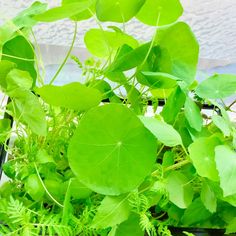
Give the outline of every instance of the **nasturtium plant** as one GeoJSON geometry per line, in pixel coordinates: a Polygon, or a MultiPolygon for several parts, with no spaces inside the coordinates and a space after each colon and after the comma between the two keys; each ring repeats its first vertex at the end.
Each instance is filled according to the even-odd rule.
{"type": "Polygon", "coordinates": [[[184,234],[189,235],[188,228],[213,229],[220,229],[228,233],[236,233],[236,151],[236,122],[230,115],[235,113],[236,76],[229,74],[214,74],[199,83],[196,79],[199,51],[199,44],[188,23],[178,21],[184,11],[179,0],[62,0],[60,5],[49,9],[47,4],[37,1],[9,21],[0,26],[0,89],[4,96],[0,102],[0,140],[1,144],[0,177],[2,170],[9,179],[0,186],[0,235],[99,236],[171,236],[173,228],[185,228],[184,234]],[[52,78],[46,77],[39,47],[34,35],[33,27],[41,22],[54,22],[63,19],[72,21],[73,40],[65,58],[52,78]],[[84,60],[72,54],[81,22],[93,18],[96,25],[86,30],[83,39],[90,56],[84,60]],[[136,21],[153,27],[154,35],[146,41],[140,41],[130,33],[125,24],[130,21],[136,21]],[[59,80],[61,72],[70,57],[81,71],[77,77],[65,84],[59,80]]]}

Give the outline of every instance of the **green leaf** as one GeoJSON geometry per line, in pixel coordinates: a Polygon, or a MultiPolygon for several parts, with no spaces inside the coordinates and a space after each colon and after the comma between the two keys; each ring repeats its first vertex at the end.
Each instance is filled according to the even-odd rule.
{"type": "Polygon", "coordinates": [[[192,101],[192,99],[188,97],[186,97],[185,105],[184,110],[185,115],[188,122],[191,127],[196,130],[200,132],[202,128],[203,124],[203,119],[201,114],[200,109],[194,101],[192,101]]]}
{"type": "Polygon", "coordinates": [[[230,136],[231,132],[231,128],[232,128],[230,121],[229,121],[223,117],[218,115],[213,115],[212,118],[213,123],[220,129],[225,136],[230,136]]]}
{"type": "Polygon", "coordinates": [[[166,122],[170,124],[173,124],[176,119],[177,116],[184,104],[186,99],[186,95],[185,94],[180,88],[181,87],[177,87],[171,94],[167,100],[167,101],[161,113],[161,114],[165,121],[166,122]]]}
{"type": "Polygon", "coordinates": [[[140,220],[138,215],[134,214],[132,214],[129,218],[118,226],[116,230],[115,236],[128,236],[132,235],[139,236],[143,236],[144,234],[144,233],[141,228],[139,224],[139,222],[140,220]]]}
{"type": "Polygon", "coordinates": [[[92,227],[99,229],[108,228],[108,227],[112,227],[121,223],[128,219],[130,212],[128,197],[127,195],[122,195],[120,196],[115,196],[117,197],[111,196],[106,196],[101,203],[102,204],[98,207],[97,212],[94,218],[92,223],[92,227]]]}
{"type": "Polygon", "coordinates": [[[155,136],[158,140],[166,146],[173,147],[178,145],[182,145],[182,142],[181,137],[177,131],[170,125],[166,123],[155,118],[149,117],[140,116],[140,120],[144,123],[145,127],[151,131],[155,136]]]}
{"type": "Polygon", "coordinates": [[[197,223],[202,222],[206,220],[212,215],[205,207],[202,202],[200,198],[196,198],[192,203],[186,210],[182,218],[182,222],[183,226],[191,227],[189,226],[194,225],[197,223]]]}
{"type": "Polygon", "coordinates": [[[107,195],[117,195],[131,191],[138,187],[150,172],[155,162],[157,145],[156,140],[152,134],[145,128],[141,122],[131,110],[120,104],[108,104],[103,106],[97,107],[90,110],[83,116],[74,135],[70,141],[68,153],[69,164],[72,170],[79,180],[89,188],[96,192],[107,195]]]}
{"type": "Polygon", "coordinates": [[[37,175],[35,174],[31,174],[26,180],[24,186],[26,191],[33,199],[33,200],[37,201],[41,200],[44,195],[45,191],[37,175]]]}
{"type": "Polygon", "coordinates": [[[204,180],[201,190],[201,199],[206,209],[210,211],[212,213],[216,212],[217,204],[217,198],[213,190],[212,190],[210,185],[205,181],[204,180]]]}
{"type": "Polygon", "coordinates": [[[126,44],[133,48],[135,48],[138,46],[138,42],[131,36],[122,32],[117,32],[106,31],[99,29],[91,29],[86,32],[84,39],[86,46],[90,53],[98,57],[107,57],[113,53],[117,51],[117,49],[121,47],[122,45],[126,44]]]}
{"type": "Polygon", "coordinates": [[[2,60],[1,62],[0,60],[0,85],[2,88],[6,90],[7,86],[6,81],[6,77],[9,72],[17,66],[15,64],[11,62],[6,60],[2,60]]]}
{"type": "Polygon", "coordinates": [[[236,93],[236,75],[224,74],[217,74],[215,75],[210,77],[199,84],[196,90],[196,94],[200,97],[202,98],[213,99],[222,99],[230,96],[236,93]]]}
{"type": "MultiPolygon", "coordinates": [[[[88,3],[90,3],[89,8],[85,10],[71,17],[72,20],[77,21],[85,20],[90,18],[94,15],[93,14],[95,11],[96,0],[87,0],[88,3]]],[[[62,6],[64,5],[68,5],[74,3],[78,3],[82,1],[80,0],[62,0],[62,6]]]]}
{"type": "Polygon", "coordinates": [[[65,4],[61,6],[54,8],[50,9],[47,11],[41,14],[39,14],[33,17],[35,20],[43,22],[52,22],[66,18],[69,18],[83,12],[88,9],[91,5],[91,1],[87,0],[89,1],[82,1],[74,3],[69,4],[65,4]]]}
{"type": "Polygon", "coordinates": [[[5,119],[0,119],[0,143],[4,143],[9,134],[8,133],[11,129],[11,120],[7,119],[3,118],[5,119]]]}
{"type": "Polygon", "coordinates": [[[136,67],[140,65],[144,61],[150,47],[150,43],[146,43],[133,50],[129,51],[128,51],[121,56],[118,56],[108,68],[107,71],[112,72],[117,71],[126,71],[136,67]]]}
{"type": "Polygon", "coordinates": [[[145,79],[144,81],[142,78],[141,82],[139,79],[139,82],[144,84],[148,86],[153,89],[158,88],[167,89],[175,87],[177,84],[176,80],[177,81],[180,80],[180,79],[167,73],[159,72],[148,72],[142,71],[144,72],[140,72],[144,75],[145,79]]]}
{"type": "Polygon", "coordinates": [[[180,208],[186,208],[191,204],[193,197],[194,192],[189,182],[189,180],[185,175],[180,172],[175,171],[171,173],[170,173],[167,178],[166,181],[167,181],[166,188],[169,194],[169,197],[170,201],[180,208]]]}
{"type": "Polygon", "coordinates": [[[183,80],[186,84],[190,86],[193,82],[195,78],[198,61],[199,45],[195,37],[190,28],[185,22],[179,22],[171,26],[158,31],[157,36],[156,43],[160,46],[161,50],[161,55],[159,58],[159,64],[160,72],[164,72],[170,74],[183,80]],[[164,70],[161,68],[165,68],[164,70]]]}
{"type": "Polygon", "coordinates": [[[33,84],[33,80],[30,75],[27,71],[23,71],[16,69],[12,69],[7,75],[6,79],[7,87],[7,91],[9,92],[15,89],[20,88],[27,90],[29,90],[31,89],[33,84]]]}
{"type": "Polygon", "coordinates": [[[226,228],[226,234],[236,233],[236,217],[231,221],[230,222],[226,228]]]}
{"type": "Polygon", "coordinates": [[[236,175],[236,155],[235,151],[230,149],[228,146],[224,145],[220,145],[215,148],[215,158],[217,169],[219,173],[220,181],[220,185],[223,191],[224,197],[231,195],[236,194],[236,187],[235,183],[236,175]]]}
{"type": "Polygon", "coordinates": [[[107,21],[116,22],[120,23],[129,21],[131,18],[135,16],[142,6],[144,4],[145,0],[128,0],[130,1],[122,0],[116,0],[115,2],[108,0],[98,0],[96,6],[96,12],[97,16],[100,21],[107,21]]]}
{"type": "Polygon", "coordinates": [[[174,22],[182,15],[183,11],[183,9],[179,0],[167,0],[169,1],[163,0],[146,0],[144,4],[141,9],[136,16],[138,20],[148,25],[156,26],[160,26],[170,24],[174,22]]]}
{"type": "Polygon", "coordinates": [[[26,123],[33,132],[39,135],[46,136],[47,130],[47,125],[44,111],[37,97],[30,92],[25,90],[19,89],[15,89],[9,93],[9,95],[12,99],[13,100],[9,107],[11,111],[13,116],[18,119],[20,119],[21,122],[26,123]]]}
{"type": "Polygon", "coordinates": [[[6,55],[2,57],[3,60],[7,60],[16,64],[17,65],[17,69],[25,71],[28,71],[33,79],[35,85],[37,74],[37,73],[34,66],[35,62],[35,56],[34,52],[33,47],[23,36],[17,36],[12,39],[4,44],[3,49],[2,48],[3,53],[14,57],[19,57],[18,59],[6,56],[6,55]],[[24,57],[23,61],[22,59],[19,59],[24,57]]]}
{"type": "Polygon", "coordinates": [[[212,136],[211,137],[205,138],[200,138],[195,140],[189,147],[190,159],[192,160],[193,164],[196,169],[198,174],[203,177],[206,177],[214,181],[218,181],[219,179],[218,172],[216,168],[215,157],[215,148],[216,146],[221,144],[220,140],[216,137],[212,136]]]}
{"type": "Polygon", "coordinates": [[[77,82],[72,83],[62,86],[46,85],[40,88],[37,88],[36,91],[45,102],[51,105],[56,106],[63,107],[79,111],[85,111],[91,108],[92,107],[99,105],[102,99],[102,95],[97,89],[93,88],[89,88],[77,82]]]}
{"type": "Polygon", "coordinates": [[[13,20],[14,25],[17,26],[16,32],[18,28],[19,29],[26,27],[30,27],[34,26],[37,22],[37,21],[33,19],[34,16],[40,14],[41,14],[46,11],[47,7],[47,4],[36,1],[28,8],[19,13],[13,20]]]}
{"type": "Polygon", "coordinates": [[[70,190],[72,198],[77,200],[78,199],[87,199],[92,193],[91,189],[88,188],[83,184],[76,178],[72,178],[71,181],[70,190]]]}
{"type": "Polygon", "coordinates": [[[44,149],[40,149],[37,151],[36,158],[37,163],[45,164],[46,163],[55,163],[55,162],[52,156],[48,154],[48,152],[44,149]]]}
{"type": "Polygon", "coordinates": [[[105,75],[107,78],[108,79],[114,82],[118,82],[119,83],[124,84],[128,81],[127,80],[124,74],[125,73],[120,72],[107,72],[109,73],[105,73],[105,75]]]}

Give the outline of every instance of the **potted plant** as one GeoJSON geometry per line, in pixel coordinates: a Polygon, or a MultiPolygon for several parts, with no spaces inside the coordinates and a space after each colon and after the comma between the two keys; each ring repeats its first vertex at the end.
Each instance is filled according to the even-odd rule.
{"type": "Polygon", "coordinates": [[[236,188],[234,182],[236,178],[236,132],[235,123],[230,119],[229,112],[236,112],[233,108],[235,100],[229,105],[225,105],[224,99],[236,94],[236,76],[226,74],[214,75],[199,83],[195,80],[198,61],[199,45],[189,26],[185,23],[177,21],[184,11],[178,0],[165,1],[143,0],[122,1],[100,0],[73,1],[63,0],[61,6],[47,10],[47,5],[38,1],[0,28],[1,42],[0,83],[2,92],[9,98],[9,103],[1,105],[1,112],[13,116],[14,124],[6,117],[0,121],[1,133],[1,140],[8,154],[8,160],[3,166],[3,171],[10,179],[0,187],[0,235],[81,235],[138,236],[173,235],[177,229],[186,235],[206,229],[216,229],[222,233],[236,233],[236,188]],[[44,83],[39,50],[31,28],[39,22],[51,22],[69,17],[75,24],[73,42],[65,59],[55,75],[48,84],[44,83]],[[98,28],[88,29],[84,38],[87,49],[94,56],[83,63],[75,56],[71,57],[82,70],[86,83],[75,82],[55,87],[54,82],[70,56],[76,39],[77,22],[91,18],[96,18],[98,28]],[[135,17],[144,24],[155,27],[155,34],[149,42],[140,43],[133,37],[125,32],[125,23],[135,17]],[[114,22],[118,24],[104,28],[101,22],[114,22]],[[203,114],[206,106],[212,108],[211,115],[203,114]],[[163,109],[159,111],[159,104],[163,104],[163,109]],[[9,137],[15,141],[8,143],[9,137]]]}

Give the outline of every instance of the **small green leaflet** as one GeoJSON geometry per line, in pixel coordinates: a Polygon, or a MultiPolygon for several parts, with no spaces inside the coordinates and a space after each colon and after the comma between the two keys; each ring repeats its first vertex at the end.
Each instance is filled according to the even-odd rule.
{"type": "Polygon", "coordinates": [[[11,121],[8,119],[3,118],[5,119],[0,119],[0,143],[4,143],[5,142],[7,137],[8,137],[9,133],[8,133],[11,129],[11,121]]]}
{"type": "Polygon", "coordinates": [[[189,180],[185,175],[180,172],[174,171],[169,174],[166,180],[167,184],[166,185],[167,190],[169,194],[169,197],[170,201],[180,208],[186,208],[191,204],[193,197],[194,192],[190,184],[189,185],[189,180]]]}
{"type": "Polygon", "coordinates": [[[148,25],[156,26],[160,26],[170,24],[174,22],[182,15],[183,11],[183,9],[179,0],[167,0],[169,1],[163,0],[146,0],[144,4],[141,9],[136,16],[138,20],[148,25]]]}
{"type": "Polygon", "coordinates": [[[90,30],[86,32],[84,39],[86,46],[90,53],[98,57],[107,57],[113,53],[115,53],[119,47],[120,48],[123,44],[126,44],[133,48],[135,48],[138,46],[138,42],[133,37],[121,32],[116,32],[106,31],[99,29],[90,29],[90,30]]]}
{"type": "Polygon", "coordinates": [[[92,107],[99,105],[102,99],[102,95],[98,90],[94,88],[90,88],[77,82],[72,83],[62,86],[46,85],[42,87],[36,89],[36,91],[46,103],[55,106],[63,107],[79,111],[85,111],[91,108],[92,107]]]}
{"type": "Polygon", "coordinates": [[[15,89],[20,88],[27,90],[29,90],[31,89],[33,84],[33,80],[30,75],[27,71],[22,71],[17,69],[13,69],[8,73],[6,78],[7,88],[7,92],[9,92],[15,89]]]}
{"type": "Polygon", "coordinates": [[[72,178],[71,181],[70,188],[71,196],[72,198],[77,200],[80,199],[85,199],[89,197],[92,193],[92,191],[83,184],[76,178],[72,178]]]}
{"type": "Polygon", "coordinates": [[[220,145],[215,148],[215,158],[217,169],[219,173],[220,181],[220,187],[222,188],[224,197],[225,197],[236,194],[236,187],[235,183],[236,175],[236,155],[235,151],[230,149],[231,148],[225,145],[220,145]]]}
{"type": "Polygon", "coordinates": [[[115,2],[110,0],[98,0],[96,6],[96,14],[99,20],[102,21],[108,21],[121,23],[129,21],[131,18],[135,16],[142,6],[144,4],[145,0],[116,0],[115,2]]]}
{"type": "Polygon", "coordinates": [[[186,97],[186,99],[184,109],[185,116],[190,126],[197,131],[201,131],[203,124],[203,119],[200,112],[200,109],[194,101],[192,101],[192,99],[188,97],[186,97]]]}
{"type": "Polygon", "coordinates": [[[165,121],[166,122],[170,124],[173,124],[177,117],[177,116],[181,109],[184,105],[186,98],[186,96],[179,86],[171,93],[171,94],[168,98],[166,103],[162,110],[161,114],[165,121]]]}
{"type": "Polygon", "coordinates": [[[155,118],[149,117],[139,116],[140,120],[144,123],[145,127],[149,129],[155,136],[158,140],[166,146],[173,147],[178,145],[182,145],[182,142],[181,137],[177,131],[170,125],[166,123],[155,118]]]}
{"type": "Polygon", "coordinates": [[[44,111],[38,99],[35,95],[28,91],[19,88],[12,90],[9,94],[9,95],[12,99],[12,103],[10,103],[8,107],[11,111],[12,114],[15,118],[20,119],[21,122],[26,123],[33,132],[37,134],[42,136],[46,136],[47,130],[47,125],[44,111]]]}
{"type": "Polygon", "coordinates": [[[26,39],[26,38],[20,35],[19,35],[4,44],[2,50],[4,54],[7,54],[4,56],[2,58],[3,60],[7,60],[16,64],[17,65],[17,69],[25,71],[28,71],[33,79],[35,85],[37,74],[37,73],[35,69],[35,55],[33,47],[26,39]],[[21,59],[12,58],[7,56],[6,55],[10,55],[11,56],[15,57],[24,58],[23,60],[21,59]]]}
{"type": "Polygon", "coordinates": [[[85,1],[68,4],[65,4],[61,6],[54,8],[50,9],[47,11],[41,14],[39,14],[33,17],[35,20],[43,22],[52,22],[66,18],[69,18],[88,9],[91,5],[90,1],[88,0],[89,1],[85,1]]]}
{"type": "Polygon", "coordinates": [[[198,198],[196,198],[192,203],[185,211],[181,221],[182,221],[182,224],[189,227],[192,225],[196,225],[196,223],[202,222],[208,219],[212,214],[206,209],[201,200],[200,197],[198,198]]]}
{"type": "Polygon", "coordinates": [[[92,223],[92,227],[99,229],[105,228],[112,227],[121,223],[128,219],[130,213],[130,209],[127,195],[123,195],[119,196],[115,196],[117,197],[111,196],[106,196],[101,203],[102,204],[98,207],[97,212],[94,218],[92,223]]]}
{"type": "Polygon", "coordinates": [[[207,210],[208,210],[212,213],[216,212],[217,204],[217,198],[214,192],[211,188],[211,186],[206,182],[208,181],[204,181],[202,186],[201,195],[201,199],[203,203],[207,210]]]}
{"type": "Polygon", "coordinates": [[[230,96],[234,94],[236,94],[236,75],[226,74],[217,74],[215,75],[210,77],[199,84],[196,90],[196,93],[199,97],[209,99],[222,99],[230,96]]]}
{"type": "Polygon", "coordinates": [[[212,136],[207,138],[204,137],[196,139],[189,147],[190,159],[192,160],[193,164],[196,169],[198,174],[203,177],[206,177],[214,181],[218,181],[219,179],[215,161],[215,148],[216,146],[221,144],[220,140],[216,137],[212,136]]]}
{"type": "Polygon", "coordinates": [[[193,82],[195,78],[198,61],[199,45],[195,37],[190,28],[185,22],[179,22],[163,29],[158,30],[156,41],[156,44],[160,45],[161,51],[161,55],[159,58],[159,68],[165,68],[166,64],[170,64],[168,71],[166,70],[160,70],[161,72],[165,72],[170,74],[176,77],[181,78],[186,84],[190,86],[193,82]]]}
{"type": "Polygon", "coordinates": [[[118,104],[109,104],[97,107],[89,110],[82,118],[69,144],[68,154],[69,164],[73,172],[82,183],[92,190],[101,194],[108,195],[117,195],[131,191],[137,188],[151,171],[155,162],[157,146],[156,138],[144,127],[142,123],[134,113],[124,105],[118,104]]]}

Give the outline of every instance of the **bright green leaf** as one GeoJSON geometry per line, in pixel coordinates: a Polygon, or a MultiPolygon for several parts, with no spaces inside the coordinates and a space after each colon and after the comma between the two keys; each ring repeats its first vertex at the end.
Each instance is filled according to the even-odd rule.
{"type": "Polygon", "coordinates": [[[216,212],[217,204],[217,198],[213,190],[212,190],[210,185],[205,181],[202,186],[201,193],[201,199],[203,203],[207,210],[208,210],[212,213],[216,212]]]}
{"type": "Polygon", "coordinates": [[[6,118],[2,119],[0,119],[0,143],[4,143],[5,142],[7,137],[8,137],[9,133],[8,133],[11,129],[11,120],[6,118]]]}
{"type": "Polygon", "coordinates": [[[97,212],[93,220],[92,225],[95,228],[100,229],[105,228],[112,227],[121,223],[128,219],[131,209],[130,209],[127,195],[123,195],[119,196],[115,196],[117,197],[111,196],[106,196],[101,203],[102,204],[98,207],[97,212]]]}
{"type": "Polygon", "coordinates": [[[102,99],[102,95],[97,89],[93,88],[89,88],[77,82],[72,83],[62,86],[46,85],[40,88],[36,89],[36,91],[46,103],[50,104],[50,105],[63,107],[76,110],[79,111],[85,111],[91,108],[92,107],[99,105],[102,99]]]}
{"type": "Polygon", "coordinates": [[[89,52],[98,57],[107,57],[111,54],[116,52],[118,48],[125,44],[129,45],[130,47],[135,48],[138,46],[138,42],[133,37],[121,32],[116,32],[106,31],[99,29],[90,29],[90,30],[86,32],[84,39],[86,46],[89,51],[89,52]]]}
{"type": "Polygon", "coordinates": [[[224,145],[220,145],[215,148],[215,158],[217,169],[219,173],[220,181],[220,185],[223,191],[224,197],[236,194],[236,187],[235,183],[236,175],[236,155],[235,151],[230,149],[228,146],[224,145]]]}
{"type": "Polygon", "coordinates": [[[20,88],[24,89],[29,90],[31,89],[33,84],[33,80],[30,75],[27,71],[23,71],[16,69],[12,69],[7,75],[6,79],[7,87],[7,91],[10,91],[15,89],[20,88]]]}
{"type": "Polygon", "coordinates": [[[236,217],[231,221],[230,221],[226,229],[226,234],[236,233],[236,217]]]}
{"type": "Polygon", "coordinates": [[[65,4],[61,6],[50,9],[47,11],[41,14],[39,14],[33,17],[34,20],[45,22],[52,22],[66,18],[69,18],[83,12],[88,9],[91,5],[91,2],[89,1],[83,1],[77,2],[79,1],[75,2],[77,3],[65,4]]]}
{"type": "Polygon", "coordinates": [[[195,79],[196,71],[198,63],[199,45],[195,37],[190,28],[185,22],[179,22],[171,26],[160,30],[159,29],[157,36],[156,43],[160,46],[161,50],[161,55],[159,58],[159,67],[161,72],[165,72],[179,78],[184,81],[187,85],[191,85],[195,79]]]}
{"type": "Polygon", "coordinates": [[[171,173],[170,173],[167,178],[166,180],[167,182],[166,187],[169,194],[169,197],[170,201],[180,208],[186,208],[191,204],[193,197],[194,192],[190,184],[189,185],[189,180],[185,175],[180,172],[175,171],[171,173]]]}
{"type": "Polygon", "coordinates": [[[37,163],[45,164],[46,163],[55,163],[55,162],[52,156],[48,154],[48,152],[44,149],[39,149],[36,155],[36,159],[37,163]]]}
{"type": "Polygon", "coordinates": [[[214,181],[218,181],[219,179],[215,161],[215,148],[216,146],[221,144],[220,140],[216,137],[212,136],[213,137],[202,138],[196,139],[189,147],[190,159],[192,160],[193,164],[196,169],[198,174],[203,177],[206,177],[214,181]]]}
{"type": "Polygon", "coordinates": [[[16,64],[17,65],[17,69],[29,72],[35,83],[37,75],[35,68],[35,56],[34,52],[33,47],[26,39],[26,38],[20,35],[15,37],[9,41],[5,43],[2,50],[4,54],[7,54],[1,58],[4,60],[7,60],[12,62],[16,64]],[[7,55],[9,55],[15,57],[20,57],[18,58],[19,59],[6,56],[7,55]]]}
{"type": "Polygon", "coordinates": [[[97,16],[100,21],[105,21],[118,22],[120,23],[129,21],[131,18],[135,16],[142,6],[144,4],[145,0],[128,0],[130,1],[124,0],[118,0],[114,1],[106,0],[98,0],[96,6],[96,12],[97,16]]]}
{"type": "Polygon", "coordinates": [[[7,74],[13,69],[17,66],[15,64],[11,62],[6,60],[2,60],[1,62],[0,60],[0,86],[4,89],[6,90],[7,89],[6,78],[7,74]]]}
{"type": "Polygon", "coordinates": [[[144,123],[145,127],[151,131],[160,142],[167,146],[171,147],[179,145],[182,145],[182,142],[181,137],[177,131],[170,125],[166,123],[155,118],[149,117],[140,116],[140,120],[144,123]]]}
{"type": "Polygon", "coordinates": [[[236,94],[236,75],[224,74],[217,74],[215,75],[210,77],[199,84],[196,90],[196,94],[200,97],[203,98],[212,99],[216,99],[220,98],[222,99],[230,96],[234,94],[236,94]]]}
{"type": "Polygon", "coordinates": [[[73,199],[85,199],[89,197],[92,193],[92,191],[84,185],[76,178],[72,178],[71,180],[70,189],[71,195],[73,199]]]}
{"type": "Polygon", "coordinates": [[[202,128],[203,124],[203,120],[202,116],[200,112],[200,109],[194,101],[192,101],[192,99],[188,97],[186,97],[186,99],[184,109],[185,116],[190,126],[194,129],[200,132],[202,128]]]}
{"type": "Polygon", "coordinates": [[[123,105],[119,104],[108,104],[103,106],[97,107],[90,110],[83,116],[73,137],[70,142],[68,153],[69,164],[72,170],[81,182],[94,191],[106,195],[117,195],[128,192],[138,187],[147,175],[150,173],[156,158],[156,151],[157,147],[156,140],[152,134],[145,128],[141,122],[132,111],[123,105]]]}
{"type": "Polygon", "coordinates": [[[144,4],[138,14],[136,15],[137,19],[144,23],[148,25],[156,26],[160,26],[170,24],[174,22],[182,15],[183,11],[183,9],[179,0],[146,0],[144,4]]]}
{"type": "Polygon", "coordinates": [[[212,118],[213,123],[220,129],[225,136],[230,136],[232,126],[231,128],[231,126],[230,122],[223,117],[218,115],[213,115],[212,118]]]}

